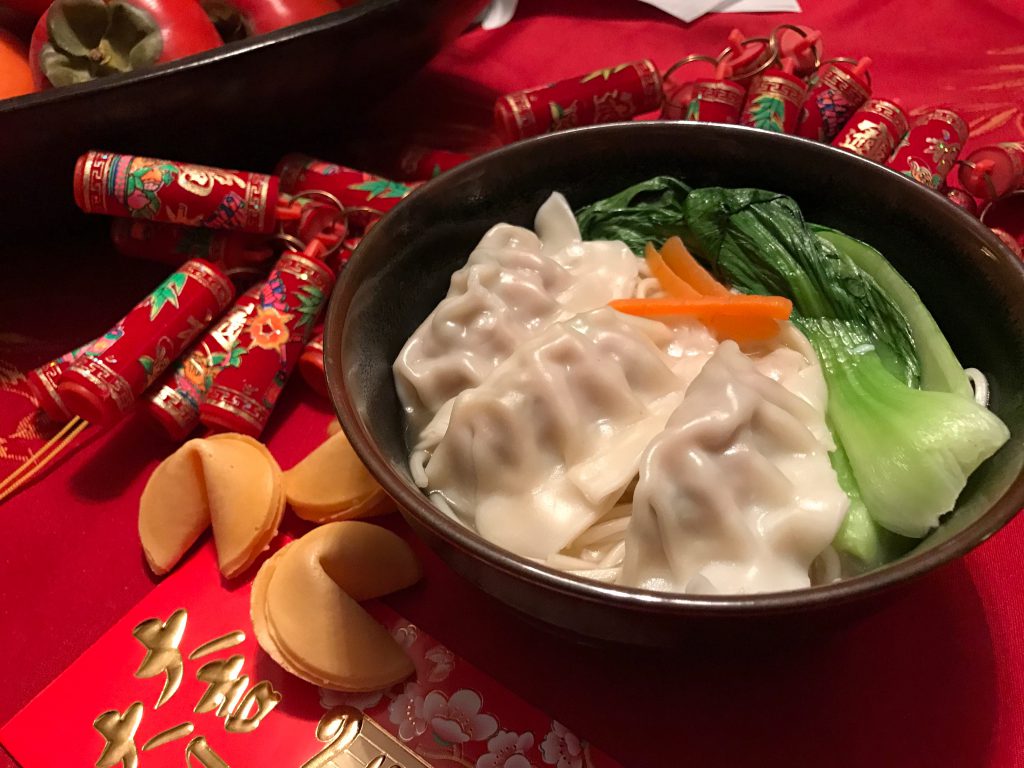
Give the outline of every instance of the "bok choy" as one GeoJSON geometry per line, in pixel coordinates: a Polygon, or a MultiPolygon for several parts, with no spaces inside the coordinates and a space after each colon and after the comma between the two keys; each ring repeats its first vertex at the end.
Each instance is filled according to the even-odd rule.
{"type": "Polygon", "coordinates": [[[639,255],[648,240],[658,244],[675,234],[724,282],[745,293],[785,296],[794,302],[792,320],[805,334],[819,355],[829,392],[828,418],[838,446],[831,459],[841,485],[851,500],[850,511],[834,543],[840,554],[869,568],[894,558],[910,547],[908,539],[924,537],[953,506],[969,475],[1008,439],[1008,430],[996,416],[973,400],[967,378],[941,331],[915,292],[876,250],[841,233],[806,223],[795,201],[783,195],[758,189],[688,188],[682,181],[658,176],[576,213],[584,239],[620,239],[639,255]]]}

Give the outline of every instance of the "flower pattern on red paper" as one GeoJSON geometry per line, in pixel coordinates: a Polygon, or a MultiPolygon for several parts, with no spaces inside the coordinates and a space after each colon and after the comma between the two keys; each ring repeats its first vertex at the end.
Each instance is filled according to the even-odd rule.
{"type": "Polygon", "coordinates": [[[550,730],[541,743],[541,751],[544,762],[557,768],[583,768],[585,753],[583,744],[575,735],[559,722],[553,721],[550,730]]]}
{"type": "Polygon", "coordinates": [[[532,733],[517,734],[511,731],[500,731],[487,742],[488,752],[477,760],[475,768],[534,768],[526,755],[527,751],[531,749],[534,743],[534,737],[532,733]]]}
{"type": "Polygon", "coordinates": [[[424,698],[423,713],[438,738],[447,744],[462,744],[468,741],[485,741],[498,730],[498,721],[492,716],[481,712],[482,702],[481,697],[476,692],[462,688],[449,698],[439,691],[433,691],[424,698]]]}

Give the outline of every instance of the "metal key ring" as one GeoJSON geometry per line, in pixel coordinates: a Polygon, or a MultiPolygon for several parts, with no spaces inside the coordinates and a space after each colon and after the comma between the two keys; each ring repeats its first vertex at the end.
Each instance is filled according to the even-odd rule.
{"type": "MultiPolygon", "coordinates": [[[[779,30],[789,30],[797,33],[804,38],[808,37],[808,33],[796,25],[785,23],[774,28],[771,34],[772,43],[774,44],[775,56],[778,57],[781,53],[781,45],[778,39],[778,34],[779,30]]],[[[813,70],[816,71],[821,65],[821,59],[820,40],[811,45],[814,53],[814,59],[813,70]]]]}
{"type": "Polygon", "coordinates": [[[307,245],[298,238],[288,234],[282,231],[278,231],[273,237],[273,241],[285,244],[285,245],[291,247],[296,253],[301,253],[306,249],[307,245]]]}
{"type": "Polygon", "coordinates": [[[675,71],[688,64],[700,61],[712,64],[717,66],[719,62],[717,58],[702,54],[692,54],[677,61],[673,64],[663,73],[662,77],[663,81],[667,81],[675,71]]]}
{"type": "MultiPolygon", "coordinates": [[[[744,73],[738,80],[745,80],[754,77],[767,69],[774,63],[777,56],[777,47],[773,45],[774,41],[768,37],[758,36],[744,39],[740,44],[741,49],[749,44],[756,43],[762,43],[768,45],[770,55],[757,67],[749,73],[744,73]]],[[[737,52],[733,45],[729,44],[718,56],[715,63],[720,63],[726,59],[729,54],[737,52]]]]}

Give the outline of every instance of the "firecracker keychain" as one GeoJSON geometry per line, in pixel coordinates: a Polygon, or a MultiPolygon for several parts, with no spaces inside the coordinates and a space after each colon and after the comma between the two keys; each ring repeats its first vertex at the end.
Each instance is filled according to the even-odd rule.
{"type": "Polygon", "coordinates": [[[853,114],[832,142],[833,146],[879,163],[886,162],[908,129],[908,122],[906,114],[901,105],[895,100],[873,98],[853,114]]]}
{"type": "Polygon", "coordinates": [[[290,154],[283,158],[276,167],[276,173],[281,178],[281,190],[293,196],[299,196],[312,192],[322,192],[331,195],[344,208],[370,208],[382,214],[390,210],[420,185],[416,183],[404,183],[387,179],[355,169],[298,154],[290,154]]]}
{"type": "Polygon", "coordinates": [[[200,409],[200,422],[211,430],[240,432],[255,438],[261,433],[314,328],[334,284],[335,274],[321,258],[324,252],[323,245],[315,241],[302,252],[289,251],[282,255],[259,291],[258,301],[240,334],[229,363],[218,371],[200,409]]]}
{"type": "Polygon", "coordinates": [[[494,109],[495,128],[502,141],[506,143],[568,128],[627,120],[637,115],[659,109],[662,101],[662,85],[660,73],[650,59],[622,64],[543,86],[506,94],[496,101],[494,109]]]}
{"type": "Polygon", "coordinates": [[[962,185],[973,195],[986,201],[992,201],[1017,190],[1024,188],[1024,142],[1006,142],[976,149],[965,159],[960,161],[959,178],[962,185]]]}
{"type": "Polygon", "coordinates": [[[978,208],[977,203],[974,197],[962,189],[951,187],[944,190],[944,194],[949,201],[958,207],[964,210],[973,216],[978,217],[978,208]]]}
{"type": "Polygon", "coordinates": [[[199,165],[97,151],[91,151],[80,157],[75,167],[74,192],[76,203],[85,212],[214,229],[266,234],[273,232],[280,221],[295,218],[300,210],[280,190],[278,176],[207,167],[199,165]]]}
{"type": "Polygon", "coordinates": [[[807,94],[807,84],[793,73],[793,59],[784,59],[781,68],[769,68],[756,77],[751,85],[741,116],[741,123],[746,126],[758,128],[774,132],[792,134],[796,129],[801,110],[807,94]]]}
{"type": "Polygon", "coordinates": [[[671,75],[685,65],[696,62],[707,62],[715,65],[714,77],[698,79],[671,90],[666,90],[662,113],[663,119],[681,119],[700,122],[734,124],[738,123],[746,94],[746,88],[730,78],[732,66],[722,59],[717,60],[701,55],[693,55],[680,60],[666,71],[664,79],[667,83],[671,75]]]}
{"type": "Polygon", "coordinates": [[[853,114],[867,102],[871,92],[870,76],[868,70],[871,64],[871,58],[864,57],[859,60],[845,59],[834,59],[824,62],[816,74],[802,108],[796,135],[829,144],[853,114]]]}
{"type": "Polygon", "coordinates": [[[306,345],[302,352],[298,362],[299,371],[306,383],[320,395],[327,396],[327,392],[324,371],[324,333],[322,327],[306,345]]]}
{"type": "Polygon", "coordinates": [[[960,152],[968,137],[968,125],[960,115],[948,108],[939,108],[919,116],[896,149],[886,165],[898,172],[936,190],[942,187],[960,152]]]}
{"type": "Polygon", "coordinates": [[[707,64],[713,69],[718,67],[720,60],[703,54],[694,54],[685,57],[671,65],[661,76],[663,90],[662,103],[660,118],[664,120],[686,120],[690,102],[693,97],[696,80],[679,81],[672,78],[685,67],[697,64],[707,64]]]}

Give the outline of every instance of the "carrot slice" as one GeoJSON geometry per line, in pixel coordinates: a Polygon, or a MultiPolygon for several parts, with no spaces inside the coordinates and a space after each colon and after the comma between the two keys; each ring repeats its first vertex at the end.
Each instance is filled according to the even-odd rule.
{"type": "Polygon", "coordinates": [[[665,264],[677,275],[701,294],[707,296],[724,296],[729,294],[728,289],[716,280],[704,267],[700,265],[688,250],[679,237],[672,237],[663,244],[661,253],[665,264]]]}
{"type": "Polygon", "coordinates": [[[762,341],[774,337],[779,331],[778,321],[769,318],[755,317],[720,316],[701,319],[719,341],[726,339],[731,339],[738,342],[762,341]]]}
{"type": "Polygon", "coordinates": [[[663,290],[671,296],[687,299],[700,297],[700,293],[673,271],[665,262],[662,256],[651,243],[647,243],[645,250],[645,259],[653,276],[657,278],[663,290]]]}
{"type": "Polygon", "coordinates": [[[735,317],[766,318],[774,320],[787,320],[792,312],[792,302],[785,297],[736,294],[728,294],[724,296],[705,296],[693,299],[670,298],[652,299],[626,299],[611,301],[610,306],[614,309],[627,314],[651,317],[678,316],[693,316],[705,318],[720,317],[735,317]]]}

